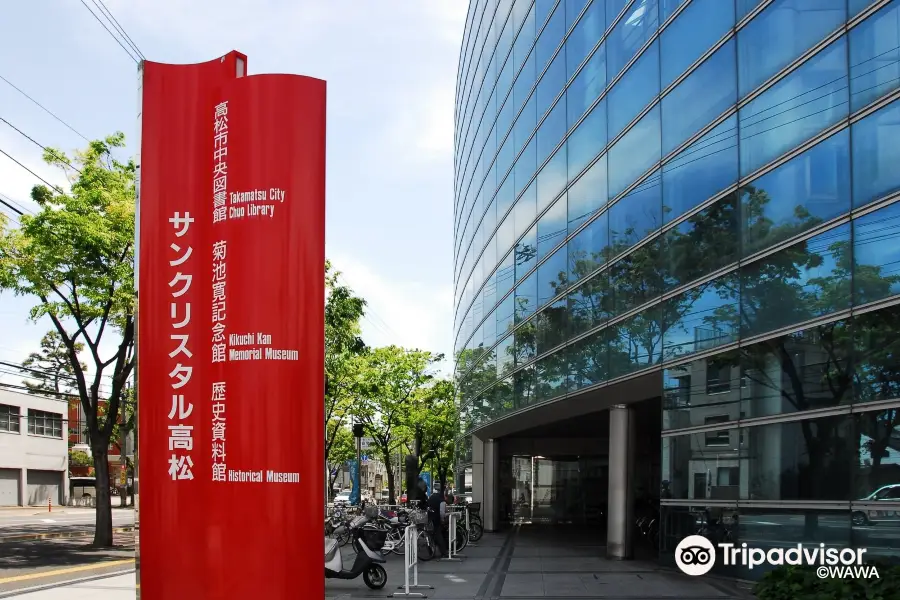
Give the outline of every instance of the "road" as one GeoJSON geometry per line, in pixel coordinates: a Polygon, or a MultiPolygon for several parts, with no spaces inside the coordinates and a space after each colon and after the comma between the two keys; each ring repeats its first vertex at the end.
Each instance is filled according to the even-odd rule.
{"type": "MultiPolygon", "coordinates": [[[[0,510],[0,544],[11,539],[19,539],[24,536],[47,535],[75,535],[79,534],[92,535],[94,529],[95,517],[94,508],[75,508],[67,507],[49,512],[36,507],[24,509],[6,509],[0,510]]],[[[132,527],[134,522],[134,511],[129,509],[112,509],[113,527],[132,527]]]]}
{"type": "Polygon", "coordinates": [[[0,599],[8,594],[37,586],[53,585],[72,580],[126,571],[134,568],[134,534],[126,529],[133,526],[133,510],[113,509],[113,523],[117,532],[114,536],[115,547],[99,549],[91,546],[95,516],[93,509],[77,508],[61,508],[52,512],[31,507],[31,509],[0,509],[0,599]]]}

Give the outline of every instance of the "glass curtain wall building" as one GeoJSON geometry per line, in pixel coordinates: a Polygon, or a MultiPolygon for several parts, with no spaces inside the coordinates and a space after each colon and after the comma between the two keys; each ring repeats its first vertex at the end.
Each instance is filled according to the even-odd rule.
{"type": "Polygon", "coordinates": [[[735,507],[735,514],[766,517],[801,538],[821,514],[837,520],[829,535],[850,544],[854,527],[882,519],[875,500],[899,501],[900,458],[900,0],[474,0],[470,3],[458,70],[455,124],[455,364],[464,432],[456,448],[460,469],[472,461],[472,432],[544,403],[559,402],[652,372],[661,373],[663,507],[672,514],[702,504],[735,507]]]}

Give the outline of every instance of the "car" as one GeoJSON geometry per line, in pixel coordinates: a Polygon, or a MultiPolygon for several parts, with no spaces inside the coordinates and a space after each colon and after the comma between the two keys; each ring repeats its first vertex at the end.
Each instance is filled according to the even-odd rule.
{"type": "MultiPolygon", "coordinates": [[[[900,519],[900,511],[896,511],[887,509],[889,510],[869,510],[867,511],[857,510],[852,513],[852,523],[856,526],[863,526],[873,524],[884,521],[895,521],[900,519]]],[[[897,502],[900,498],[900,484],[890,484],[880,488],[867,496],[858,500],[861,502],[876,502],[880,501],[897,502]]]]}
{"type": "Polygon", "coordinates": [[[343,491],[336,495],[334,499],[334,505],[346,505],[350,503],[350,499],[351,491],[343,491]]]}

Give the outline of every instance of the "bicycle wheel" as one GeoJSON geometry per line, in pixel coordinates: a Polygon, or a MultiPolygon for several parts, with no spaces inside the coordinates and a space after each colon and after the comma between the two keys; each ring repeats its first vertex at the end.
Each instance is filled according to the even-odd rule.
{"type": "Polygon", "coordinates": [[[426,562],[433,559],[435,554],[435,546],[434,541],[429,532],[425,531],[419,533],[417,544],[417,559],[426,562]]]}
{"type": "Polygon", "coordinates": [[[469,528],[469,541],[477,543],[481,538],[483,534],[483,527],[480,522],[470,521],[469,528]]]}
{"type": "Polygon", "coordinates": [[[394,530],[389,534],[387,539],[393,542],[393,546],[391,550],[394,554],[399,555],[403,555],[405,552],[405,535],[403,531],[394,530]]]}
{"type": "Polygon", "coordinates": [[[335,537],[340,547],[346,546],[346,544],[351,540],[351,535],[349,527],[343,525],[343,528],[337,531],[335,537]]]}
{"type": "Polygon", "coordinates": [[[456,528],[456,536],[454,554],[459,554],[465,549],[468,544],[469,540],[469,536],[463,524],[459,524],[456,528]]]}

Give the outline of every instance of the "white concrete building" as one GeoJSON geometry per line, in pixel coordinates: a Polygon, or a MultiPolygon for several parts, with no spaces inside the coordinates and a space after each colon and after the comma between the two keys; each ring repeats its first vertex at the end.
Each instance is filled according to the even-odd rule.
{"type": "Polygon", "coordinates": [[[68,442],[67,403],[57,399],[0,389],[0,506],[15,506],[46,505],[49,499],[54,506],[66,505],[68,493],[68,442]]]}

